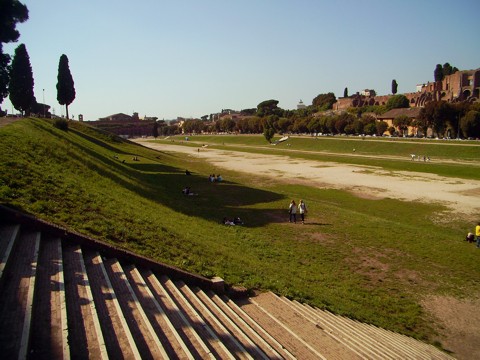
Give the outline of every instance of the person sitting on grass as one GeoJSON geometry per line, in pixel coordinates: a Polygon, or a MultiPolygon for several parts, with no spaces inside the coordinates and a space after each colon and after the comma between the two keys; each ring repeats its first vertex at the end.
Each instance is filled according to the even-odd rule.
{"type": "Polygon", "coordinates": [[[188,187],[185,187],[182,191],[183,194],[186,195],[198,195],[192,192],[190,187],[186,186],[188,187]]]}
{"type": "Polygon", "coordinates": [[[233,221],[235,225],[243,225],[243,222],[239,217],[235,217],[233,221]]]}
{"type": "Polygon", "coordinates": [[[235,222],[231,220],[226,217],[224,217],[223,220],[223,224],[228,225],[233,225],[231,226],[235,225],[235,222]]]}

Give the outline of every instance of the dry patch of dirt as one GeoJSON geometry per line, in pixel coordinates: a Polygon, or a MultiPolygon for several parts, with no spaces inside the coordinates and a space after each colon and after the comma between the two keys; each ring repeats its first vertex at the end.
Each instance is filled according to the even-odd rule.
{"type": "Polygon", "coordinates": [[[455,357],[459,359],[480,359],[480,298],[460,300],[452,297],[430,296],[423,301],[422,305],[427,312],[436,320],[435,323],[439,324],[437,330],[440,336],[440,341],[444,349],[453,352],[455,357]]]}
{"type": "Polygon", "coordinates": [[[0,120],[0,127],[6,126],[7,125],[20,119],[21,118],[11,117],[1,117],[0,120]]]}
{"type": "Polygon", "coordinates": [[[311,240],[316,243],[327,244],[332,244],[336,242],[327,235],[319,232],[316,232],[312,234],[311,233],[310,238],[311,240]]]}

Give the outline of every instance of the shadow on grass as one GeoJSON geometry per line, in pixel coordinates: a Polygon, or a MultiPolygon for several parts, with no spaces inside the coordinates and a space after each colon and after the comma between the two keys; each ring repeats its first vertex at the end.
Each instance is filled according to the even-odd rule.
{"type": "MultiPolygon", "coordinates": [[[[245,221],[246,225],[251,227],[262,226],[273,221],[268,213],[275,210],[271,207],[266,210],[262,209],[270,203],[284,200],[284,196],[275,192],[263,190],[226,180],[213,183],[208,180],[208,175],[194,172],[190,175],[185,175],[185,168],[176,167],[164,162],[163,156],[157,152],[143,148],[136,154],[132,154],[136,149],[130,149],[129,145],[124,143],[114,144],[90,134],[84,134],[81,129],[70,130],[65,136],[42,123],[38,127],[46,127],[59,141],[68,142],[68,146],[64,146],[70,158],[76,161],[65,162],[65,167],[84,167],[98,174],[98,179],[79,179],[89,181],[99,181],[102,185],[101,190],[103,199],[114,198],[124,191],[126,201],[135,201],[135,197],[131,193],[148,200],[171,209],[174,217],[174,212],[180,213],[193,218],[203,219],[220,224],[224,217],[232,218],[239,217],[245,221]],[[186,196],[182,194],[182,189],[188,186],[197,196],[186,196]],[[133,156],[138,156],[139,161],[133,161],[133,156]],[[108,185],[108,180],[117,185],[108,185]],[[118,158],[113,157],[118,153],[118,158]]],[[[173,163],[184,164],[184,158],[169,158],[173,163]]]]}
{"type": "Polygon", "coordinates": [[[331,226],[334,224],[328,223],[312,222],[308,222],[308,221],[307,219],[303,225],[306,226],[331,226]]]}
{"type": "MultiPolygon", "coordinates": [[[[273,202],[284,199],[284,196],[273,192],[257,189],[229,181],[215,182],[210,182],[207,176],[195,173],[186,176],[185,170],[164,164],[157,158],[144,158],[140,156],[138,161],[129,160],[125,162],[105,156],[88,147],[78,143],[72,143],[88,156],[78,156],[78,159],[87,164],[102,176],[108,178],[116,183],[121,187],[138,195],[168,207],[176,211],[192,217],[197,217],[220,223],[224,217],[230,218],[239,217],[246,220],[246,226],[262,226],[271,221],[270,217],[265,215],[268,211],[250,208],[258,204],[273,202]],[[196,196],[185,196],[181,190],[188,186],[196,196]]],[[[109,146],[107,150],[121,154],[120,150],[109,146]]],[[[96,144],[102,147],[102,142],[97,139],[96,144]]],[[[123,151],[123,156],[131,155],[123,151]]]]}

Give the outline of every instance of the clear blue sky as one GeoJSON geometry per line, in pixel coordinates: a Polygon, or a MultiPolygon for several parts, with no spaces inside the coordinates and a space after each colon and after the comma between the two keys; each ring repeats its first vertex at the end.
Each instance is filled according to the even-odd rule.
{"type": "MultiPolygon", "coordinates": [[[[22,0],[29,10],[29,20],[17,26],[21,36],[18,42],[6,45],[4,50],[12,55],[20,42],[26,45],[33,71],[37,101],[51,105],[58,116],[66,112],[56,101],[56,87],[59,57],[65,53],[69,59],[70,69],[75,82],[76,98],[69,108],[69,114],[83,114],[85,120],[93,120],[119,112],[170,119],[178,117],[198,117],[228,108],[238,110],[255,107],[264,100],[277,99],[281,108],[294,109],[301,98],[308,106],[318,94],[332,92],[340,98],[346,86],[351,94],[367,88],[376,90],[379,95],[390,93],[392,79],[396,79],[399,93],[415,91],[416,84],[432,81],[435,64],[448,62],[462,70],[480,68],[480,0],[405,0],[401,1],[381,0],[289,0],[202,0],[165,1],[161,0],[83,0],[22,0]]],[[[7,98],[2,105],[11,112],[11,106],[7,98]]]]}

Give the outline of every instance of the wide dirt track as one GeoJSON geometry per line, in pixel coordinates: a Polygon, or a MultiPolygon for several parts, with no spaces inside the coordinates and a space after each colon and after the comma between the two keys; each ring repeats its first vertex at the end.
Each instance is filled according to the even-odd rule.
{"type": "MultiPolygon", "coordinates": [[[[152,142],[145,139],[135,139],[134,141],[148,147],[158,150],[184,153],[189,156],[201,158],[209,162],[220,172],[225,169],[261,175],[287,181],[291,183],[297,182],[313,186],[348,190],[363,197],[378,198],[389,198],[409,201],[436,202],[447,206],[449,210],[460,216],[465,215],[475,221],[474,216],[480,214],[480,181],[446,177],[425,173],[386,170],[376,167],[343,164],[308,160],[294,159],[285,156],[257,154],[235,151],[211,149],[207,147],[196,148],[166,143],[152,142]]],[[[469,163],[465,166],[478,166],[480,172],[480,161],[476,163],[469,163]]],[[[384,156],[385,161],[389,161],[390,157],[384,156]]],[[[362,156],[356,154],[350,156],[362,156]]]]}
{"type": "MultiPolygon", "coordinates": [[[[376,198],[389,198],[407,201],[433,202],[445,205],[448,210],[444,218],[463,218],[474,223],[480,220],[480,181],[446,177],[425,173],[386,170],[374,167],[297,159],[276,155],[255,154],[244,152],[212,149],[207,147],[196,147],[178,145],[171,143],[152,142],[147,139],[135,139],[134,141],[147,147],[162,151],[182,153],[190,157],[203,159],[211,164],[216,173],[221,173],[225,169],[260,175],[291,183],[299,183],[312,186],[347,190],[361,197],[376,198]]],[[[424,309],[435,317],[440,325],[438,330],[443,339],[442,344],[445,348],[453,350],[457,359],[467,359],[480,358],[480,311],[480,298],[460,299],[443,296],[432,296],[421,303],[424,309]]],[[[475,162],[466,162],[464,166],[475,166],[480,170],[480,160],[475,162]]],[[[381,156],[387,161],[400,158],[396,157],[381,156]]],[[[346,156],[362,156],[357,153],[346,156]]]]}

